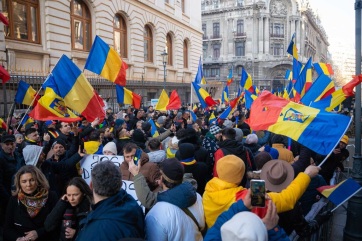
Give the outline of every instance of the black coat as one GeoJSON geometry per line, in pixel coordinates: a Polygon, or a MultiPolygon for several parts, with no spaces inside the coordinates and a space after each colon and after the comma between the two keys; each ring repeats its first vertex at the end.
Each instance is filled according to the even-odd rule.
{"type": "MultiPolygon", "coordinates": [[[[65,228],[63,225],[63,217],[65,213],[68,209],[72,210],[73,215],[71,219],[73,224],[71,228],[78,230],[79,224],[82,219],[86,217],[91,207],[88,198],[84,197],[82,201],[75,207],[72,207],[69,202],[65,201],[61,199],[59,200],[54,208],[48,216],[45,221],[44,226],[45,230],[49,232],[53,231],[57,231],[59,238],[56,240],[66,241],[70,240],[65,238],[65,228]]],[[[76,240],[76,233],[75,235],[72,240],[76,240]]]]}
{"type": "Polygon", "coordinates": [[[25,236],[25,232],[28,232],[34,230],[38,233],[38,237],[37,241],[45,241],[56,240],[54,232],[46,232],[44,226],[44,221],[55,205],[57,200],[56,194],[53,192],[49,192],[48,200],[43,208],[41,208],[40,212],[33,218],[30,217],[25,206],[19,201],[17,196],[12,196],[9,201],[7,209],[5,225],[4,226],[4,241],[15,241],[17,238],[25,236]]]}

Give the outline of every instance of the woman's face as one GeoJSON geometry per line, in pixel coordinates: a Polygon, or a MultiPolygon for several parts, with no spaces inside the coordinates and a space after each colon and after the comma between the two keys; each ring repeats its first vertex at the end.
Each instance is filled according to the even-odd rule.
{"type": "Polygon", "coordinates": [[[34,177],[33,177],[31,173],[25,173],[21,175],[20,178],[19,183],[20,181],[20,187],[23,193],[30,195],[34,193],[36,191],[37,187],[37,182],[34,177]]]}
{"type": "Polygon", "coordinates": [[[72,186],[68,186],[67,189],[66,194],[67,192],[67,198],[69,202],[73,207],[78,205],[82,200],[83,196],[83,194],[77,186],[71,185],[72,186]]]}

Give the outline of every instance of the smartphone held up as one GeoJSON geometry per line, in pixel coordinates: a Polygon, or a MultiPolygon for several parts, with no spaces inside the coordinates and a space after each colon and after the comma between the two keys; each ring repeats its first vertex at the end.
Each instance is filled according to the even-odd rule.
{"type": "Polygon", "coordinates": [[[265,199],[266,197],[265,192],[266,194],[265,185],[265,181],[263,180],[259,180],[253,179],[250,181],[251,197],[251,204],[252,206],[261,207],[265,207],[265,199]]]}

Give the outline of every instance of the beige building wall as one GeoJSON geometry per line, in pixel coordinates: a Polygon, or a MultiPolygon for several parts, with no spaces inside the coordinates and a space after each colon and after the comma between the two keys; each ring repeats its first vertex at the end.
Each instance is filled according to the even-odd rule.
{"type": "MultiPolygon", "coordinates": [[[[190,89],[190,83],[196,75],[199,59],[202,53],[201,8],[201,0],[170,0],[168,4],[161,0],[84,0],[90,11],[92,24],[92,41],[97,34],[113,47],[113,19],[116,13],[122,14],[126,19],[128,39],[128,58],[123,58],[129,67],[127,71],[127,79],[132,89],[142,94],[147,100],[147,93],[150,89],[156,93],[160,93],[163,81],[163,66],[161,54],[165,48],[166,35],[171,32],[173,44],[173,66],[167,65],[166,69],[167,75],[167,83],[174,83],[181,92],[181,98],[185,101],[189,101],[190,89]],[[153,63],[144,63],[144,28],[146,24],[153,26],[153,63]],[[183,43],[186,39],[188,43],[188,68],[183,68],[183,43]],[[181,1],[186,5],[182,13],[181,1]],[[153,82],[152,86],[147,86],[147,82],[153,82]],[[159,82],[159,86],[155,86],[154,82],[159,82]],[[140,86],[141,79],[143,84],[140,86]]],[[[41,43],[35,44],[5,39],[2,27],[0,35],[0,59],[11,74],[26,74],[32,72],[40,72],[46,74],[50,72],[57,62],[60,56],[64,54],[71,58],[82,70],[89,52],[73,50],[71,44],[70,0],[39,0],[40,7],[41,43]]]]}

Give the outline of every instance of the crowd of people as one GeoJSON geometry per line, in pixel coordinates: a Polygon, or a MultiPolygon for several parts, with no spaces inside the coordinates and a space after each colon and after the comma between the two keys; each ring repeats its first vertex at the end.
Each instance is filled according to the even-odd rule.
{"type": "Polygon", "coordinates": [[[326,158],[284,136],[264,131],[253,132],[245,121],[248,117],[248,111],[240,104],[232,115],[226,120],[208,121],[211,113],[218,117],[218,110],[192,110],[185,106],[179,110],[163,112],[155,111],[152,107],[137,109],[130,107],[114,114],[111,108],[106,110],[106,116],[97,118],[91,122],[83,118],[78,122],[54,121],[34,121],[23,125],[19,124],[22,116],[13,117],[9,131],[2,130],[0,157],[0,224],[3,241],[96,240],[147,240],[154,241],[178,240],[182,241],[217,240],[289,240],[289,236],[294,230],[301,238],[306,238],[319,229],[321,224],[333,215],[328,211],[319,214],[312,220],[307,221],[304,217],[322,197],[315,188],[329,184],[336,169],[343,170],[343,162],[349,155],[347,148],[348,137],[344,136],[336,148],[321,167],[316,166],[326,158]],[[90,186],[83,180],[80,162],[84,156],[92,154],[123,156],[124,160],[119,167],[110,161],[103,161],[92,167],[90,186]],[[251,205],[250,181],[254,179],[264,180],[267,192],[265,208],[251,205]],[[137,198],[144,208],[122,188],[122,180],[133,181],[137,198]],[[195,111],[198,120],[191,120],[190,111],[195,111]]]}

